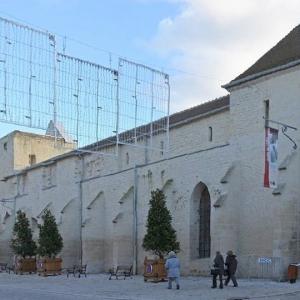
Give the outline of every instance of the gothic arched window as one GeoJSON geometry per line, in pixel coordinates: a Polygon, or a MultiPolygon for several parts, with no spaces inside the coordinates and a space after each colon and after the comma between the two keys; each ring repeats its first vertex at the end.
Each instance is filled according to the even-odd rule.
{"type": "Polygon", "coordinates": [[[210,225],[211,205],[209,192],[206,186],[205,186],[202,192],[200,197],[199,214],[199,257],[202,258],[210,257],[211,247],[210,225]]]}

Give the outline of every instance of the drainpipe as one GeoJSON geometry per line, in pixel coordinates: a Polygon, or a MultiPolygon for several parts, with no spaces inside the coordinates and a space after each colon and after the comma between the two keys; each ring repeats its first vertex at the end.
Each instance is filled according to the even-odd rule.
{"type": "Polygon", "coordinates": [[[77,156],[80,158],[81,164],[81,169],[79,185],[79,208],[80,212],[79,217],[79,226],[80,224],[79,234],[80,248],[79,246],[80,254],[79,252],[80,265],[82,265],[83,257],[83,248],[82,233],[82,229],[83,211],[83,204],[82,185],[84,177],[84,156],[80,154],[77,156]]]}
{"type": "Polygon", "coordinates": [[[138,167],[139,166],[135,165],[134,170],[134,186],[133,205],[133,274],[135,275],[137,274],[138,254],[138,249],[137,240],[138,236],[137,227],[137,207],[138,179],[138,175],[137,170],[138,172],[138,167]]]}
{"type": "MultiPolygon", "coordinates": [[[[20,177],[17,175],[16,174],[17,182],[16,193],[14,197],[13,198],[13,225],[11,229],[11,238],[13,238],[13,231],[14,225],[16,222],[16,215],[17,199],[20,195],[20,177]]],[[[14,264],[15,258],[14,254],[12,257],[13,264],[14,264]]]]}
{"type": "Polygon", "coordinates": [[[13,224],[15,224],[16,220],[16,208],[17,204],[16,204],[18,196],[19,198],[20,192],[20,179],[19,175],[16,175],[17,181],[17,190],[16,194],[14,198],[13,209],[13,224]]]}
{"type": "Polygon", "coordinates": [[[17,194],[14,198],[13,203],[13,224],[15,224],[16,220],[16,203],[18,196],[17,194]]]}

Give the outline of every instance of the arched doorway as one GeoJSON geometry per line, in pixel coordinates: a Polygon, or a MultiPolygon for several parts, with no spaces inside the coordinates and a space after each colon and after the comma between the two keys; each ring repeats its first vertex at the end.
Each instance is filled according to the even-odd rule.
{"type": "Polygon", "coordinates": [[[200,182],[194,189],[192,196],[191,211],[190,245],[191,249],[191,254],[192,258],[209,258],[211,254],[211,203],[209,191],[207,187],[204,183],[200,182]]]}

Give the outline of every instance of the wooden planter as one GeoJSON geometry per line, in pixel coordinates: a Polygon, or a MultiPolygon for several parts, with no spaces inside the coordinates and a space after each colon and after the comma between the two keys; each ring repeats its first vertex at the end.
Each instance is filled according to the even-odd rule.
{"type": "Polygon", "coordinates": [[[44,259],[39,259],[37,262],[37,270],[39,277],[40,275],[44,276],[55,275],[59,275],[61,274],[62,266],[62,259],[60,258],[56,258],[52,259],[48,258],[42,258],[44,259]]]}
{"type": "Polygon", "coordinates": [[[29,274],[37,272],[36,271],[36,259],[34,258],[18,258],[16,262],[14,268],[15,266],[15,273],[18,274],[29,273],[29,274]]]}
{"type": "Polygon", "coordinates": [[[296,264],[290,264],[288,267],[288,279],[290,282],[291,283],[295,283],[297,279],[298,275],[298,265],[296,264]]]}
{"type": "Polygon", "coordinates": [[[149,259],[146,257],[145,256],[144,265],[144,281],[146,281],[150,280],[156,282],[165,281],[165,280],[167,277],[167,275],[165,267],[165,260],[160,258],[161,259],[149,259]]]}

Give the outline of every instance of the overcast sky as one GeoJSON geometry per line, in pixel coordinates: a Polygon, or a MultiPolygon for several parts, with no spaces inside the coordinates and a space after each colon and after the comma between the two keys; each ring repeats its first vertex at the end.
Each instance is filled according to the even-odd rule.
{"type": "MultiPolygon", "coordinates": [[[[220,86],[228,82],[242,72],[273,46],[300,22],[300,0],[155,0],[25,0],[1,0],[0,17],[13,17],[66,36],[71,37],[94,46],[161,69],[171,74],[172,82],[171,112],[173,112],[190,107],[226,94],[220,86]]],[[[109,53],[82,46],[73,42],[67,37],[66,49],[67,53],[108,65],[109,61],[109,53]]],[[[111,59],[116,60],[114,54],[111,59]]],[[[4,133],[2,125],[1,135],[4,133]]]]}
{"type": "Polygon", "coordinates": [[[177,68],[196,75],[194,76],[175,76],[173,86],[173,109],[180,109],[198,104],[204,100],[210,100],[227,92],[219,87],[231,80],[250,66],[261,56],[272,47],[294,27],[300,23],[300,1],[293,0],[179,0],[170,1],[181,8],[175,16],[163,18],[158,24],[156,33],[149,42],[150,47],[165,55],[169,64],[177,68]]]}

